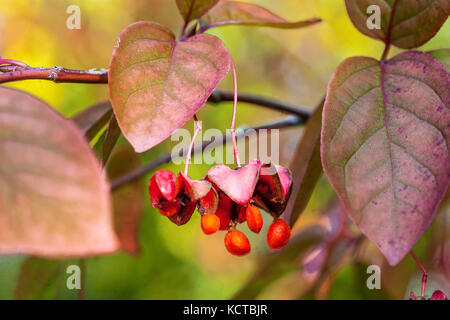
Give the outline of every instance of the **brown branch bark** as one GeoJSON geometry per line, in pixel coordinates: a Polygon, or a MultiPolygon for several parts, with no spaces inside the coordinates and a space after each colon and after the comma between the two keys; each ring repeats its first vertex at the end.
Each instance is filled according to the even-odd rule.
{"type": "Polygon", "coordinates": [[[103,84],[108,82],[108,74],[106,69],[75,70],[60,67],[46,68],[33,68],[29,67],[12,69],[11,66],[3,66],[1,70],[13,70],[5,73],[0,73],[0,84],[15,81],[35,79],[44,80],[49,80],[58,83],[96,83],[103,84]]]}
{"type": "MultiPolygon", "coordinates": [[[[295,115],[299,117],[304,121],[308,119],[312,113],[313,109],[310,107],[303,107],[275,99],[254,94],[244,93],[238,93],[238,102],[244,102],[264,107],[286,113],[295,115]]],[[[234,95],[234,91],[227,91],[216,89],[211,95],[208,100],[209,102],[216,103],[227,101],[233,101],[234,95]]]]}

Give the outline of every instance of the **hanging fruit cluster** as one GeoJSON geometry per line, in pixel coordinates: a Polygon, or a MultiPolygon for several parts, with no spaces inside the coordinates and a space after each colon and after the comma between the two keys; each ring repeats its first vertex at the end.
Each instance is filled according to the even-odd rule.
{"type": "Polygon", "coordinates": [[[288,243],[291,231],[289,225],[279,217],[285,209],[292,187],[292,179],[289,170],[277,165],[262,164],[259,160],[252,160],[246,165],[233,170],[225,165],[216,165],[211,168],[203,180],[193,180],[181,171],[178,176],[168,170],[160,170],[150,179],[149,188],[151,205],[177,225],[182,225],[188,222],[197,207],[201,216],[201,226],[204,233],[209,235],[221,230],[228,230],[225,236],[225,246],[230,253],[239,256],[247,255],[250,251],[250,243],[246,236],[240,231],[236,229],[238,225],[246,222],[252,232],[259,233],[263,224],[263,219],[258,207],[269,213],[274,219],[267,233],[267,244],[274,249],[280,249],[288,243]]]}

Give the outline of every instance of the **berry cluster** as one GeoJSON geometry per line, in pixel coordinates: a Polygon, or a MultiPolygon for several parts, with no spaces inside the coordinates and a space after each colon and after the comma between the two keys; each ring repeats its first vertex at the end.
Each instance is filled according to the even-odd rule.
{"type": "Polygon", "coordinates": [[[263,224],[263,219],[258,207],[271,214],[274,219],[267,233],[267,244],[274,249],[280,249],[288,243],[291,232],[289,225],[279,217],[285,209],[292,187],[292,178],[288,169],[277,165],[262,164],[259,160],[251,160],[247,165],[233,170],[225,165],[217,165],[211,168],[203,180],[192,180],[187,175],[180,172],[178,176],[168,170],[160,170],[150,179],[149,190],[152,206],[158,209],[160,213],[178,225],[182,225],[188,222],[197,207],[201,216],[201,226],[204,233],[209,235],[221,230],[228,230],[225,239],[225,246],[231,254],[241,256],[248,254],[250,250],[250,243],[246,236],[235,228],[240,224],[246,222],[252,232],[259,233],[263,224]]]}

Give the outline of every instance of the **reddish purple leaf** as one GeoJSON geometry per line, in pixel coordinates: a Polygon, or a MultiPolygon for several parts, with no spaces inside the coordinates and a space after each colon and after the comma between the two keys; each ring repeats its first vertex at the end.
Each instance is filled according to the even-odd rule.
{"type": "Polygon", "coordinates": [[[440,204],[433,226],[431,239],[427,244],[427,251],[432,253],[433,271],[441,273],[446,277],[448,282],[450,283],[450,232],[447,231],[450,230],[450,188],[448,188],[446,194],[440,204]]]}
{"type": "Polygon", "coordinates": [[[320,272],[325,264],[328,251],[327,245],[323,243],[318,245],[306,255],[303,257],[302,262],[305,274],[312,274],[320,272]]]}
{"type": "Polygon", "coordinates": [[[432,56],[441,63],[443,64],[447,71],[448,72],[450,72],[450,48],[444,48],[442,49],[438,49],[427,52],[429,54],[432,56]]]}
{"type": "Polygon", "coordinates": [[[102,173],[102,168],[82,134],[72,121],[64,119],[40,100],[22,92],[7,88],[0,88],[0,254],[13,254],[18,253],[52,257],[86,256],[114,252],[117,248],[118,242],[113,230],[113,222],[110,205],[109,186],[102,173]]]}
{"type": "Polygon", "coordinates": [[[254,192],[261,164],[259,160],[251,160],[248,164],[243,167],[234,170],[225,165],[216,165],[209,170],[207,174],[208,179],[212,182],[232,200],[238,204],[245,205],[249,202],[254,192]]]}
{"type": "Polygon", "coordinates": [[[312,25],[322,21],[318,18],[315,18],[293,22],[289,22],[259,5],[234,1],[221,0],[218,4],[205,15],[204,20],[212,26],[235,25],[243,25],[264,26],[278,28],[300,28],[312,25]]]}
{"type": "Polygon", "coordinates": [[[322,173],[322,169],[320,157],[320,138],[322,114],[324,101],[322,101],[308,120],[303,130],[302,136],[296,147],[295,153],[292,158],[290,166],[292,170],[293,180],[293,184],[292,191],[293,195],[286,206],[285,217],[291,227],[293,227],[295,223],[307,205],[313,192],[314,188],[322,173]]]}
{"type": "Polygon", "coordinates": [[[124,29],[119,36],[120,40],[119,46],[114,49],[109,70],[109,94],[115,114],[122,132],[137,152],[143,152],[158,144],[168,137],[177,129],[183,126],[204,104],[214,89],[229,70],[231,60],[227,50],[221,40],[214,36],[206,34],[200,34],[182,41],[175,41],[175,37],[171,31],[162,25],[152,22],[135,22],[124,29]]]}
{"type": "Polygon", "coordinates": [[[416,48],[425,43],[437,33],[446,20],[450,12],[450,1],[446,0],[436,0],[432,1],[428,0],[345,0],[346,8],[352,22],[359,31],[368,36],[382,41],[391,43],[398,47],[406,49],[416,48]],[[380,7],[380,29],[376,28],[369,29],[367,24],[369,17],[374,16],[374,11],[367,12],[367,7],[374,5],[380,7]]]}
{"type": "Polygon", "coordinates": [[[105,125],[111,117],[112,113],[111,103],[109,101],[105,101],[96,104],[85,109],[80,112],[71,118],[80,129],[85,135],[88,140],[92,140],[97,134],[105,125]]]}
{"type": "Polygon", "coordinates": [[[182,16],[185,21],[189,21],[198,18],[202,16],[209,10],[219,2],[219,0],[176,0],[176,3],[180,12],[182,16]]]}
{"type": "Polygon", "coordinates": [[[20,267],[20,271],[17,278],[16,286],[14,292],[14,299],[22,300],[31,299],[37,300],[50,299],[58,299],[58,289],[65,287],[66,269],[72,260],[50,260],[34,257],[27,257],[22,263],[20,267]]]}
{"type": "Polygon", "coordinates": [[[102,165],[105,166],[114,148],[121,134],[121,132],[116,119],[114,115],[111,115],[108,127],[105,133],[104,140],[103,138],[102,145],[102,155],[101,157],[102,161],[102,165]]]}
{"type": "MultiPolygon", "coordinates": [[[[139,179],[114,190],[112,194],[114,213],[114,224],[122,249],[129,253],[135,254],[139,252],[138,231],[145,203],[142,180],[139,179]]],[[[139,160],[136,154],[128,144],[114,152],[108,164],[107,171],[111,180],[139,167],[139,160]]]]}
{"type": "Polygon", "coordinates": [[[324,171],[333,187],[345,204],[353,221],[381,250],[391,265],[397,264],[410,250],[430,224],[449,183],[450,171],[449,145],[450,129],[450,104],[449,75],[441,64],[424,52],[405,52],[383,63],[368,57],[355,57],[345,60],[335,72],[329,85],[323,115],[321,142],[321,154],[324,171]]]}
{"type": "MultiPolygon", "coordinates": [[[[338,242],[338,238],[342,236],[344,232],[347,220],[347,216],[345,212],[344,213],[338,201],[334,201],[321,215],[319,225],[323,226],[326,231],[323,242],[318,245],[307,255],[302,260],[302,261],[306,274],[311,274],[316,273],[326,268],[326,263],[334,268],[338,267],[334,264],[335,260],[330,257],[334,255],[335,244],[338,242]],[[329,261],[326,261],[329,255],[329,261]]],[[[341,238],[341,246],[346,239],[341,238]]],[[[330,270],[326,271],[330,273],[330,270]]]]}

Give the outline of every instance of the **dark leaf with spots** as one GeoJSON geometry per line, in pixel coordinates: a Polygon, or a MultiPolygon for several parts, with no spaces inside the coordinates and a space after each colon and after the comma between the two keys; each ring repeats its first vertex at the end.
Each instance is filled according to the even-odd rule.
{"type": "Polygon", "coordinates": [[[439,30],[446,20],[450,12],[450,1],[446,0],[345,0],[347,11],[353,23],[359,31],[366,35],[384,42],[393,44],[398,47],[406,49],[416,48],[430,40],[439,30]],[[369,29],[367,25],[367,21],[375,12],[366,9],[370,6],[374,5],[380,7],[380,29],[374,28],[369,29]]]}
{"type": "Polygon", "coordinates": [[[428,54],[419,52],[404,52],[387,61],[380,62],[374,59],[365,57],[353,57],[346,60],[337,68],[329,85],[322,118],[321,151],[323,169],[334,189],[343,201],[353,221],[381,250],[391,265],[396,265],[411,249],[430,224],[449,184],[450,170],[449,142],[450,138],[450,90],[449,75],[441,64],[428,54]]]}

